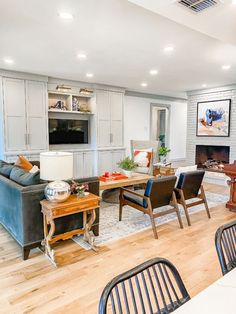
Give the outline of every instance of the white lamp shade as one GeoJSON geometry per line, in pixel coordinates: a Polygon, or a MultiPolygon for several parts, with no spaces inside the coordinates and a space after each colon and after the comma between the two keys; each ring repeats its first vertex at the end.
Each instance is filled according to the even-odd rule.
{"type": "Polygon", "coordinates": [[[40,177],[41,179],[50,181],[65,180],[71,179],[73,176],[73,155],[72,153],[64,152],[55,152],[51,151],[53,152],[48,152],[40,153],[40,177]]]}

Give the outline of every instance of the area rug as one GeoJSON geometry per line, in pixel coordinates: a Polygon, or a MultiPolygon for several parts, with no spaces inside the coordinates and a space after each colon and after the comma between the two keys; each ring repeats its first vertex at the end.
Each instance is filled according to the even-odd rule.
{"type": "MultiPolygon", "coordinates": [[[[123,209],[122,221],[118,221],[119,209],[119,204],[111,204],[102,202],[100,210],[99,235],[95,241],[96,245],[101,245],[114,240],[120,239],[127,236],[144,230],[151,227],[150,219],[148,215],[146,215],[139,211],[126,205],[123,209]]],[[[216,206],[227,202],[228,198],[226,195],[217,194],[209,192],[207,192],[206,195],[208,203],[210,209],[216,206]]],[[[175,212],[171,214],[156,218],[157,225],[165,223],[169,221],[177,219],[175,212]]],[[[83,238],[79,236],[73,238],[74,241],[86,249],[90,249],[90,246],[83,242],[83,238]]],[[[189,212],[191,216],[191,214],[205,209],[204,204],[202,204],[189,208],[189,212]]],[[[185,217],[184,211],[181,205],[179,205],[181,216],[185,217]]],[[[166,210],[166,206],[161,208],[157,211],[166,210]]]]}

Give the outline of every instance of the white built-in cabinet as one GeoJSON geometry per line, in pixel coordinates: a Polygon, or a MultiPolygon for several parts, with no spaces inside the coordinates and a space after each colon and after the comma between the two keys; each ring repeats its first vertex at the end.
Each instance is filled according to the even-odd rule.
{"type": "Polygon", "coordinates": [[[108,170],[110,172],[118,170],[117,164],[125,155],[125,150],[123,147],[123,106],[124,90],[109,87],[107,90],[98,87],[94,90],[94,94],[82,97],[80,93],[81,86],[71,88],[71,93],[66,94],[57,92],[58,82],[50,83],[50,79],[43,77],[27,74],[16,74],[15,76],[11,73],[2,72],[0,78],[0,158],[14,162],[17,154],[24,154],[31,160],[38,160],[40,152],[52,149],[56,149],[73,151],[74,157],[74,178],[83,178],[101,174],[108,170]],[[56,114],[66,118],[73,113],[74,117],[79,119],[79,114],[83,114],[83,120],[87,115],[90,122],[90,143],[86,146],[74,147],[50,147],[48,137],[48,108],[51,115],[56,114]],[[73,97],[77,99],[82,108],[86,107],[90,112],[78,112],[72,105],[73,97]],[[58,113],[54,107],[58,100],[64,101],[67,111],[58,113]]]}
{"type": "Polygon", "coordinates": [[[97,118],[98,142],[98,147],[118,147],[123,146],[123,93],[119,92],[108,91],[102,90],[97,90],[96,95],[97,118]]]}
{"type": "Polygon", "coordinates": [[[75,179],[78,178],[86,178],[94,176],[94,156],[95,156],[93,151],[88,151],[86,152],[76,152],[73,154],[74,158],[73,157],[74,163],[74,171],[73,175],[75,179]]]}
{"type": "Polygon", "coordinates": [[[46,84],[42,82],[11,78],[3,78],[3,101],[4,123],[5,152],[22,151],[39,151],[47,149],[48,145],[46,99],[46,84]]]}
{"type": "Polygon", "coordinates": [[[110,172],[117,171],[118,169],[117,163],[122,159],[124,158],[125,154],[125,149],[121,149],[119,150],[104,150],[98,151],[98,175],[100,175],[104,173],[105,172],[110,172]]]}

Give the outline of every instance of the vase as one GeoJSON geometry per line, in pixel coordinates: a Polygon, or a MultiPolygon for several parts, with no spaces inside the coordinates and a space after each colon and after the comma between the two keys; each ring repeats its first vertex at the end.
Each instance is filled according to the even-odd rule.
{"type": "Polygon", "coordinates": [[[77,193],[77,198],[81,198],[85,196],[85,191],[83,190],[79,191],[77,193]]]}
{"type": "Polygon", "coordinates": [[[160,162],[164,164],[166,164],[167,161],[166,156],[160,156],[160,162]]]}
{"type": "Polygon", "coordinates": [[[133,171],[131,170],[126,170],[122,169],[122,173],[126,176],[128,177],[132,177],[133,173],[133,171]]]}

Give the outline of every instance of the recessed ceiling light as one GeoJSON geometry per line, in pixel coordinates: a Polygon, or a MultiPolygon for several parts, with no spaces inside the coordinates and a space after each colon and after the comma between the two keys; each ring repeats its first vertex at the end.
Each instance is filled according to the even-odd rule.
{"type": "Polygon", "coordinates": [[[4,58],[3,61],[7,64],[13,64],[14,62],[14,60],[10,58],[4,58]]]}
{"type": "Polygon", "coordinates": [[[169,53],[174,51],[174,47],[171,45],[167,45],[169,46],[164,47],[164,52],[168,52],[166,53],[170,52],[169,53]]]}
{"type": "Polygon", "coordinates": [[[149,85],[145,82],[144,82],[140,84],[142,87],[147,87],[149,85]]]}
{"type": "Polygon", "coordinates": [[[77,56],[78,59],[83,60],[87,59],[87,55],[84,53],[78,53],[77,56]]]}
{"type": "Polygon", "coordinates": [[[73,15],[71,13],[67,12],[61,12],[60,14],[59,12],[59,16],[61,19],[68,20],[72,20],[73,19],[73,15]]]}
{"type": "Polygon", "coordinates": [[[158,74],[158,70],[154,69],[152,69],[149,71],[150,75],[154,75],[153,76],[158,74]]]}
{"type": "Polygon", "coordinates": [[[231,65],[222,65],[221,69],[222,67],[222,70],[229,70],[231,67],[231,65]]]}
{"type": "Polygon", "coordinates": [[[87,72],[86,77],[91,78],[95,75],[92,73],[88,73],[87,72]]]}
{"type": "Polygon", "coordinates": [[[202,84],[202,87],[205,88],[207,87],[207,84],[202,84]]]}

